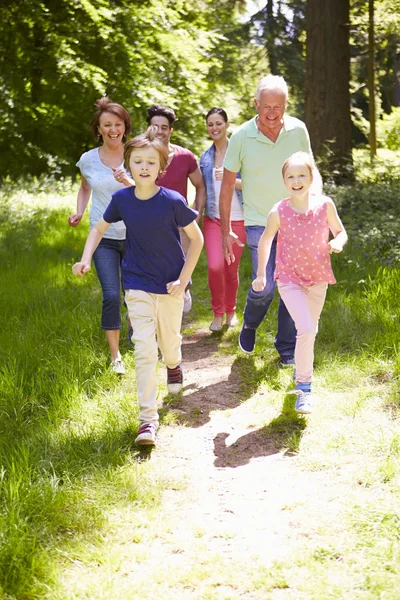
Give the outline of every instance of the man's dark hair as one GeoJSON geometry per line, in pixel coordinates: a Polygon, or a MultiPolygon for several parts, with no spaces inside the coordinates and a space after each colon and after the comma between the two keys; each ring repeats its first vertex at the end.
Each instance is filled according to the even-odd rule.
{"type": "Polygon", "coordinates": [[[152,124],[151,123],[151,119],[156,116],[162,116],[168,119],[171,129],[177,118],[175,112],[171,109],[167,107],[160,105],[153,105],[147,109],[148,114],[147,121],[148,125],[152,124]]]}

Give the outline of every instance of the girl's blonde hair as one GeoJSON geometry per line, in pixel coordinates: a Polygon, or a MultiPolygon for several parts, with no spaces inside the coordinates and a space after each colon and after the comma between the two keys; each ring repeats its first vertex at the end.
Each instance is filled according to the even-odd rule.
{"type": "Polygon", "coordinates": [[[148,147],[153,148],[158,152],[160,164],[160,177],[164,172],[168,163],[169,147],[157,137],[158,128],[152,125],[148,127],[145,133],[139,135],[128,141],[124,147],[124,164],[126,169],[129,170],[130,157],[133,150],[148,147]]]}
{"type": "Polygon", "coordinates": [[[308,168],[312,179],[311,190],[314,194],[322,193],[322,180],[321,176],[312,156],[308,152],[300,151],[293,154],[283,163],[282,170],[282,176],[284,177],[287,169],[290,165],[294,163],[298,163],[302,164],[308,168]]]}

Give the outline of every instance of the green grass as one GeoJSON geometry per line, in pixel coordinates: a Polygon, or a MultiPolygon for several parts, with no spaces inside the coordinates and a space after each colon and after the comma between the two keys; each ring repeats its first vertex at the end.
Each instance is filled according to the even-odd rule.
{"type": "MultiPolygon", "coordinates": [[[[132,357],[123,331],[122,344],[129,375],[121,381],[110,371],[107,345],[99,325],[101,299],[95,274],[82,280],[71,276],[71,265],[80,255],[87,232],[87,221],[75,230],[68,228],[66,219],[75,202],[73,195],[43,192],[39,186],[32,192],[8,193],[0,211],[0,313],[2,317],[0,343],[0,598],[13,599],[63,598],[62,589],[75,589],[70,598],[134,598],[123,580],[115,582],[120,556],[113,548],[113,514],[125,510],[132,512],[135,546],[169,526],[156,521],[162,490],[186,484],[152,471],[151,461],[143,461],[133,447],[137,416],[132,357]],[[76,563],[83,564],[88,578],[71,586],[59,583],[63,572],[76,563]]],[[[279,369],[273,344],[276,320],[277,300],[258,332],[256,353],[250,357],[237,356],[233,366],[242,378],[241,402],[247,402],[275,447],[297,457],[299,467],[311,477],[328,474],[332,482],[335,520],[311,496],[309,510],[314,519],[309,537],[297,538],[290,557],[267,567],[231,564],[227,558],[210,554],[198,531],[195,536],[204,553],[192,573],[184,569],[159,573],[155,586],[167,598],[172,597],[168,589],[201,590],[201,599],[235,598],[255,592],[261,598],[396,600],[400,586],[400,440],[399,267],[399,218],[400,187],[397,182],[367,184],[331,190],[351,238],[344,254],[332,257],[338,284],[329,290],[316,344],[315,387],[320,400],[310,421],[294,413],[290,373],[279,369]]],[[[204,253],[194,276],[194,308],[186,332],[208,327],[211,317],[204,253]]],[[[237,353],[236,330],[213,335],[220,353],[237,353]]],[[[247,249],[241,267],[239,314],[243,308],[252,270],[247,249]]],[[[175,424],[174,402],[166,403],[162,414],[164,424],[175,424]]],[[[295,520],[303,505],[288,506],[295,520]]]]}

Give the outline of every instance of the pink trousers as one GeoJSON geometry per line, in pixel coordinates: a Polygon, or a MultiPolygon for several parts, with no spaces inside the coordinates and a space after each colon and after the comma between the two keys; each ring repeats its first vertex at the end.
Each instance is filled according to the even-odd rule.
{"type": "MultiPolygon", "coordinates": [[[[220,316],[234,313],[236,309],[236,302],[239,283],[239,266],[242,253],[244,248],[234,244],[233,248],[236,261],[229,266],[224,258],[222,246],[222,237],[219,218],[215,221],[205,216],[203,222],[203,232],[205,248],[208,262],[208,279],[211,296],[212,309],[215,315],[220,316]]],[[[246,234],[244,221],[232,221],[232,229],[242,243],[246,244],[246,234]]]]}
{"type": "Polygon", "coordinates": [[[278,279],[277,284],[280,295],[287,309],[295,324],[297,333],[296,338],[295,353],[296,383],[305,382],[311,382],[312,378],[314,357],[314,347],[315,339],[318,329],[318,322],[324,304],[327,288],[327,283],[318,283],[308,287],[304,287],[293,283],[287,284],[280,283],[278,279]]]}

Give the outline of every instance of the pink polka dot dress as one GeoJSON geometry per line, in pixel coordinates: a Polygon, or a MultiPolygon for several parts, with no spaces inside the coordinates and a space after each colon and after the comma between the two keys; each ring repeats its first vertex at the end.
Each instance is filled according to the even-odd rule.
{"type": "Polygon", "coordinates": [[[331,266],[330,255],[328,250],[329,232],[327,217],[327,204],[326,197],[321,197],[321,202],[305,213],[298,213],[289,206],[290,198],[282,200],[277,207],[280,220],[280,226],[278,237],[276,260],[275,279],[283,283],[294,283],[307,288],[317,283],[325,282],[333,285],[336,281],[331,266]]]}

